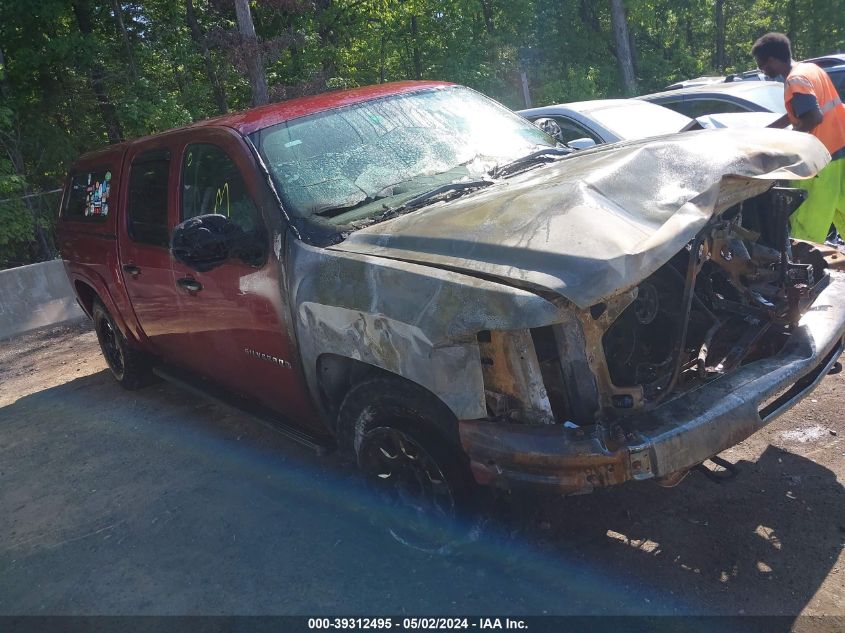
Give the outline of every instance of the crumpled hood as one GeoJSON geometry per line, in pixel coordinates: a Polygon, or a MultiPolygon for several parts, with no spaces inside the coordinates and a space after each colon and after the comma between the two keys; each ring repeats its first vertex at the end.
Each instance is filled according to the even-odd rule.
{"type": "Polygon", "coordinates": [[[778,130],[705,130],[587,150],[545,167],[541,167],[450,203],[440,203],[354,232],[333,249],[433,265],[504,280],[520,286],[557,293],[584,309],[638,283],[663,265],[703,228],[709,218],[743,199],[766,190],[773,180],[810,178],[831,160],[824,146],[809,134],[778,130]]]}

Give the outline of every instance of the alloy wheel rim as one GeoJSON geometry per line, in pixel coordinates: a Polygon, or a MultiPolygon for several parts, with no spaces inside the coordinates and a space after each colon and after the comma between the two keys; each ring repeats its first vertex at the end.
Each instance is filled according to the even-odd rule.
{"type": "Polygon", "coordinates": [[[394,517],[402,523],[390,527],[391,534],[398,540],[419,549],[441,549],[449,539],[456,517],[456,504],[453,491],[442,469],[423,447],[414,439],[400,430],[390,427],[379,427],[366,434],[362,454],[362,469],[371,485],[382,500],[394,509],[403,510],[402,517],[394,517]]]}

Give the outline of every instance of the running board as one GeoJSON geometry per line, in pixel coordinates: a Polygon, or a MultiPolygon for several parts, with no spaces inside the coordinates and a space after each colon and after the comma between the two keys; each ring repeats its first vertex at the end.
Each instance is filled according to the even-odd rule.
{"type": "Polygon", "coordinates": [[[332,439],[326,437],[322,438],[308,433],[283,420],[274,412],[268,408],[250,402],[244,398],[224,393],[218,393],[216,386],[190,373],[175,367],[167,365],[162,365],[153,369],[154,374],[167,381],[194,394],[204,397],[252,416],[265,427],[316,452],[320,457],[329,454],[336,448],[332,439]]]}

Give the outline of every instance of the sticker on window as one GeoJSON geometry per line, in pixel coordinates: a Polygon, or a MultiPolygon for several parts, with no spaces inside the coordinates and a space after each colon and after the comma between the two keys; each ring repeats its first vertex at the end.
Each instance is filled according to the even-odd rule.
{"type": "Polygon", "coordinates": [[[109,208],[108,203],[110,188],[111,172],[107,171],[102,177],[102,181],[98,180],[94,174],[88,174],[88,186],[86,190],[87,195],[85,213],[86,216],[107,216],[109,208]],[[92,178],[95,181],[91,183],[92,178]]]}
{"type": "Polygon", "coordinates": [[[104,219],[108,216],[112,174],[108,169],[79,173],[72,176],[68,198],[64,214],[67,219],[89,219],[93,220],[104,219]]]}

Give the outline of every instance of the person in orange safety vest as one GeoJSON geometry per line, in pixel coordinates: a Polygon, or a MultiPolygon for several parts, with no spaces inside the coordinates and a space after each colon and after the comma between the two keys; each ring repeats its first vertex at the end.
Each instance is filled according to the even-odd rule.
{"type": "Polygon", "coordinates": [[[783,33],[767,33],[755,42],[751,51],[760,70],[770,77],[782,76],[785,80],[784,100],[787,113],[770,127],[784,127],[791,122],[794,130],[813,134],[826,146],[833,160],[812,179],[794,182],[796,186],[808,191],[807,200],[789,217],[792,237],[824,243],[832,223],[841,235],[845,235],[845,109],[834,86],[826,72],[814,64],[793,62],[790,41],[783,33]]]}

